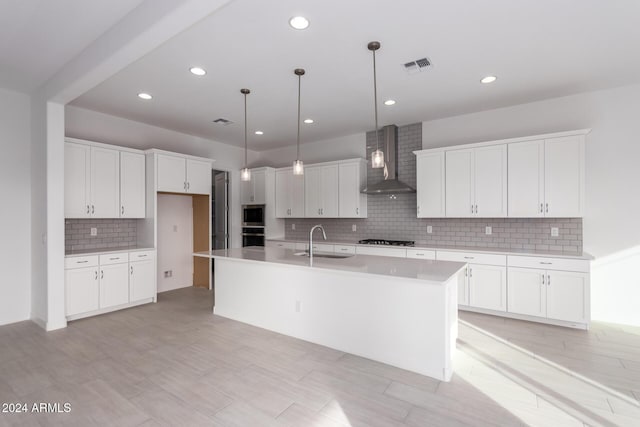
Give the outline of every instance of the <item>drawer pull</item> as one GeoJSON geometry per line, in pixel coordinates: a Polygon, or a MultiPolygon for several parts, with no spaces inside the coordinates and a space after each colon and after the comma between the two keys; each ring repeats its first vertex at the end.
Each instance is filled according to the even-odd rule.
{"type": "Polygon", "coordinates": [[[76,261],[76,263],[80,264],[84,263],[88,263],[88,260],[84,260],[82,261],[76,261]]]}
{"type": "Polygon", "coordinates": [[[137,255],[137,257],[141,258],[142,257],[146,257],[147,255],[148,254],[143,254],[141,255],[137,255]]]}
{"type": "Polygon", "coordinates": [[[121,257],[117,257],[113,258],[108,258],[111,260],[119,260],[120,258],[121,257]]]}
{"type": "Polygon", "coordinates": [[[554,263],[550,262],[540,262],[540,264],[545,265],[551,265],[554,263]]]}
{"type": "Polygon", "coordinates": [[[347,251],[349,249],[345,248],[342,248],[339,250],[343,251],[347,251]]]}
{"type": "Polygon", "coordinates": [[[423,253],[416,253],[416,256],[425,256],[425,254],[423,253]]]}
{"type": "Polygon", "coordinates": [[[474,259],[474,257],[465,256],[464,259],[474,259]]]}

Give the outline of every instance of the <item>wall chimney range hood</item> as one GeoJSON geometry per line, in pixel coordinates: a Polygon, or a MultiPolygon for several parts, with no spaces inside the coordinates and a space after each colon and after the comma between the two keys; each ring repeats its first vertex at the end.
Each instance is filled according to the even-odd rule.
{"type": "Polygon", "coordinates": [[[384,180],[367,186],[362,192],[366,194],[387,194],[410,193],[414,193],[417,191],[410,186],[398,180],[398,158],[397,153],[398,149],[397,132],[397,126],[393,125],[387,125],[382,128],[385,164],[384,167],[384,180]]]}

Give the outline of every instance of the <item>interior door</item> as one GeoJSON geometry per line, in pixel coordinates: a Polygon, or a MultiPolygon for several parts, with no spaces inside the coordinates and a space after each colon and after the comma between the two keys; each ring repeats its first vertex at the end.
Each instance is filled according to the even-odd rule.
{"type": "Polygon", "coordinates": [[[446,194],[446,217],[469,217],[474,216],[473,209],[474,202],[472,197],[473,191],[473,184],[472,180],[473,172],[473,150],[469,149],[460,150],[447,151],[445,155],[446,171],[445,170],[446,178],[445,182],[446,194]]]}
{"type": "Polygon", "coordinates": [[[65,143],[64,187],[65,191],[64,196],[64,200],[65,218],[86,218],[90,217],[90,147],[85,145],[70,143],[65,143]]]}
{"type": "Polygon", "coordinates": [[[445,156],[444,152],[432,153],[434,154],[421,155],[417,157],[417,217],[424,218],[445,217],[445,156]]]}
{"type": "Polygon", "coordinates": [[[484,147],[474,149],[474,189],[475,199],[474,205],[475,216],[480,217],[507,217],[507,146],[503,144],[494,146],[484,147]]]}
{"type": "Polygon", "coordinates": [[[506,311],[507,296],[506,271],[506,267],[473,264],[469,264],[469,298],[470,306],[498,311],[506,311]]]}
{"type": "Polygon", "coordinates": [[[526,142],[508,144],[508,217],[544,217],[544,141],[530,141],[526,142]]]}

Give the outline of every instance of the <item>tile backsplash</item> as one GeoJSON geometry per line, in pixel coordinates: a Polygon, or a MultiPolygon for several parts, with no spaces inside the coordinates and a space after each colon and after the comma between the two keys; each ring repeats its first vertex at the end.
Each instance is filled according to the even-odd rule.
{"type": "Polygon", "coordinates": [[[133,246],[137,244],[137,220],[133,219],[65,219],[65,252],[92,249],[106,249],[133,246]],[[97,236],[91,236],[91,228],[97,228],[97,236]]]}
{"type": "MultiPolygon", "coordinates": [[[[398,194],[392,197],[388,195],[368,195],[368,219],[286,219],[285,235],[286,239],[307,240],[310,228],[314,225],[320,223],[324,226],[329,240],[351,241],[355,242],[361,239],[372,238],[395,240],[412,240],[419,244],[438,246],[469,247],[575,252],[583,252],[582,218],[494,218],[490,219],[474,218],[452,218],[422,219],[416,217],[416,194],[398,194]],[[551,227],[557,227],[559,232],[557,237],[551,237],[551,227]],[[487,226],[491,227],[492,235],[484,234],[487,226]],[[352,225],[356,225],[356,232],[352,231],[352,225]],[[427,233],[427,226],[431,227],[431,233],[427,233]],[[292,230],[292,224],[296,225],[296,230],[292,230]]],[[[398,127],[398,162],[399,180],[416,188],[416,161],[412,151],[422,149],[422,134],[421,123],[398,127]]],[[[382,179],[382,170],[367,167],[369,184],[382,179]]],[[[367,158],[375,148],[375,132],[367,132],[367,158]]]]}

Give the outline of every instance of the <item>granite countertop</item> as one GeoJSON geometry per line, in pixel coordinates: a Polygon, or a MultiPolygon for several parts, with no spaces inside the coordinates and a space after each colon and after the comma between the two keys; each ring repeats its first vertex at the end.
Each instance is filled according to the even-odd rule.
{"type": "Polygon", "coordinates": [[[129,246],[127,247],[108,248],[94,249],[86,249],[65,251],[65,257],[73,256],[92,255],[107,254],[114,253],[131,252],[149,250],[155,250],[155,248],[143,246],[129,246]]]}
{"type": "Polygon", "coordinates": [[[301,252],[288,249],[265,247],[250,247],[246,248],[195,252],[195,256],[241,260],[251,262],[262,262],[302,267],[322,269],[354,273],[379,275],[397,278],[414,279],[434,283],[443,283],[459,272],[467,264],[461,262],[439,261],[428,261],[415,259],[364,255],[355,255],[340,259],[314,257],[312,264],[308,256],[294,255],[301,252]]]}
{"type": "MultiPolygon", "coordinates": [[[[510,249],[479,247],[467,246],[463,247],[459,246],[436,246],[423,242],[415,242],[415,246],[402,246],[380,245],[360,244],[356,241],[349,241],[330,239],[326,240],[320,240],[315,237],[314,242],[320,244],[348,245],[357,246],[409,249],[441,250],[463,252],[476,252],[490,254],[532,256],[576,259],[591,260],[595,258],[590,254],[583,252],[546,251],[525,249],[510,249]]],[[[274,241],[296,243],[309,243],[305,240],[301,240],[278,238],[269,238],[268,241],[274,241]]]]}

